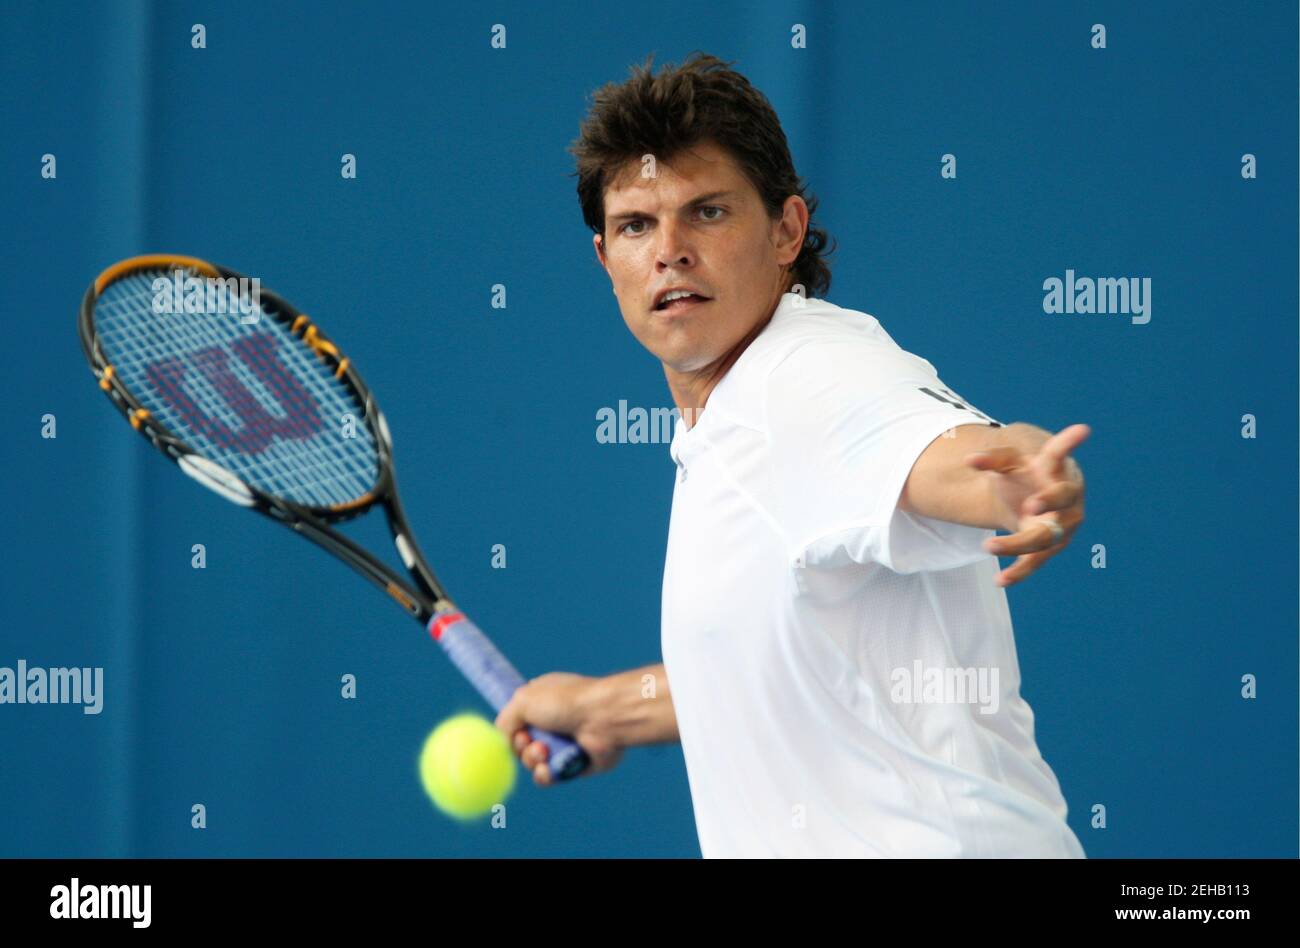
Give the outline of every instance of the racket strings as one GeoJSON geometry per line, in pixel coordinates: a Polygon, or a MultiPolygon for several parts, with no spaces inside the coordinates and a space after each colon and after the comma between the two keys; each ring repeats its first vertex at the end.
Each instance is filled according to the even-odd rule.
{"type": "Polygon", "coordinates": [[[334,370],[291,334],[287,326],[263,311],[254,322],[237,312],[215,314],[155,311],[154,280],[167,280],[163,295],[171,295],[171,272],[157,269],[134,272],[105,288],[95,307],[95,323],[102,351],[124,385],[162,423],[193,450],[269,494],[301,504],[323,507],[349,503],[370,491],[378,477],[378,454],[373,435],[364,421],[364,408],[334,370]]]}

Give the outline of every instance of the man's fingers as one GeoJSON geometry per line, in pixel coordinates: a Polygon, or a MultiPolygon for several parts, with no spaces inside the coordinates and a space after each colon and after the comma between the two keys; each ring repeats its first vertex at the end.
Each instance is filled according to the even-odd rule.
{"type": "Polygon", "coordinates": [[[1000,446],[971,454],[966,457],[966,463],[976,469],[1003,473],[1016,469],[1022,464],[1023,460],[1021,453],[1017,448],[1010,446],[1000,446]]]}
{"type": "Polygon", "coordinates": [[[1073,519],[1069,525],[1061,524],[1064,532],[1058,542],[1054,531],[1041,521],[1028,528],[1010,536],[992,538],[985,543],[985,549],[999,556],[1011,556],[1019,554],[1015,562],[1000,574],[995,581],[997,585],[1005,587],[1021,581],[1033,573],[1068,544],[1082,521],[1082,517],[1073,519]]]}
{"type": "Polygon", "coordinates": [[[513,740],[515,734],[527,723],[522,711],[521,705],[515,696],[500,711],[495,720],[495,726],[509,738],[513,740]]]}
{"type": "Polygon", "coordinates": [[[1032,515],[1066,508],[1078,503],[1083,495],[1083,487],[1075,481],[1062,481],[1053,484],[1027,500],[1025,509],[1028,514],[1032,515]]]}
{"type": "Polygon", "coordinates": [[[999,574],[995,581],[997,585],[1004,587],[1010,586],[1021,581],[1039,569],[1055,553],[1049,552],[1038,552],[1019,557],[1013,565],[999,574]]]}
{"type": "Polygon", "coordinates": [[[548,747],[540,741],[534,740],[526,728],[520,728],[513,734],[512,747],[525,769],[531,772],[535,783],[540,786],[549,786],[552,782],[548,761],[549,751],[548,747]]]}
{"type": "MultiPolygon", "coordinates": [[[[989,538],[984,548],[996,556],[1018,556],[1012,566],[999,574],[995,581],[1001,587],[1014,585],[1035,572],[1048,560],[1067,545],[1083,519],[1081,505],[1083,494],[1082,474],[1070,453],[1092,433],[1087,425],[1075,424],[1050,437],[1030,461],[1037,477],[1056,478],[1052,483],[1026,500],[1023,509],[1026,515],[1046,514],[1009,536],[989,538]],[[1066,472],[1068,479],[1059,479],[1062,471],[1066,472]]],[[[1006,472],[1011,461],[1007,449],[996,449],[967,457],[967,463],[979,469],[1006,472]]]]}
{"type": "Polygon", "coordinates": [[[1060,525],[1064,533],[1058,539],[1055,531],[1044,522],[1038,521],[1026,528],[1010,535],[992,537],[985,542],[984,548],[995,555],[1004,556],[1033,553],[1046,550],[1068,541],[1074,529],[1060,525]]]}
{"type": "Polygon", "coordinates": [[[549,750],[545,744],[539,741],[533,741],[527,745],[521,758],[523,765],[532,772],[534,781],[538,786],[549,786],[552,780],[548,763],[549,750]]]}
{"type": "Polygon", "coordinates": [[[539,741],[531,741],[526,747],[520,758],[525,767],[531,769],[535,768],[538,764],[544,764],[548,758],[549,750],[545,744],[539,741]]]}
{"type": "Polygon", "coordinates": [[[1063,464],[1067,456],[1071,454],[1076,447],[1088,438],[1091,432],[1089,426],[1082,424],[1075,424],[1066,428],[1049,438],[1039,450],[1039,455],[1047,458],[1056,466],[1063,464]]]}

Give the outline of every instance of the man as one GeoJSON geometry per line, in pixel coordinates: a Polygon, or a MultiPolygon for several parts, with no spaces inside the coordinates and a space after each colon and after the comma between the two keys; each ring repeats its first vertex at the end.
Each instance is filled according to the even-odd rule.
{"type": "Polygon", "coordinates": [[[1083,856],[1055,777],[1035,746],[1032,711],[1019,695],[1019,672],[1005,591],[1068,543],[1083,518],[1083,476],[1069,454],[1090,432],[1079,424],[1054,435],[1026,424],[1000,425],[947,389],[930,363],[899,348],[872,316],[827,303],[826,234],[810,225],[817,199],[805,196],[777,118],[762,94],[715,57],[697,56],[654,77],[648,63],[625,83],[599,90],[575,148],[583,213],[629,330],[660,362],[681,417],[670,448],[677,470],[663,584],[661,665],[601,678],[552,673],[525,684],[496,719],[539,784],[549,783],[543,744],[528,741],[526,724],[575,735],[600,771],[613,766],[628,746],[681,739],[704,856],[1083,856]],[[1020,556],[1004,573],[993,554],[1020,556]]]}

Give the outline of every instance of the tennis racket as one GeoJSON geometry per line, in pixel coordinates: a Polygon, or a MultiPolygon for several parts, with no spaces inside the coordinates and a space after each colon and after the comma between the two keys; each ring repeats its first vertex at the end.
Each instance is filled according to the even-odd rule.
{"type": "MultiPolygon", "coordinates": [[[[425,627],[455,665],[493,708],[499,712],[524,679],[481,631],[454,605],[418,548],[401,505],[394,476],[391,438],[383,414],[350,360],[310,320],[282,298],[235,271],[191,257],[160,254],[125,259],[102,272],[87,290],[79,314],[79,336],[99,385],[135,429],[190,477],[228,500],[278,521],[336,556],[387,593],[404,612],[425,627]],[[382,507],[407,579],[335,528],[338,524],[382,507]]],[[[532,736],[548,746],[551,775],[560,780],[576,776],[588,766],[587,754],[570,738],[532,728],[532,736]]]]}

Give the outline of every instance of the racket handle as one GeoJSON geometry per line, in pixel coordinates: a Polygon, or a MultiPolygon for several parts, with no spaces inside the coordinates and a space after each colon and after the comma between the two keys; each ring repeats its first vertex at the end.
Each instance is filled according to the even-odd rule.
{"type": "MultiPolygon", "coordinates": [[[[524,682],[522,676],[473,622],[457,611],[436,614],[429,624],[429,632],[453,663],[479,692],[494,710],[500,711],[524,682]]],[[[566,780],[577,776],[588,767],[589,759],[584,750],[572,739],[537,728],[528,727],[529,733],[548,747],[548,765],[554,780],[566,780]]]]}

